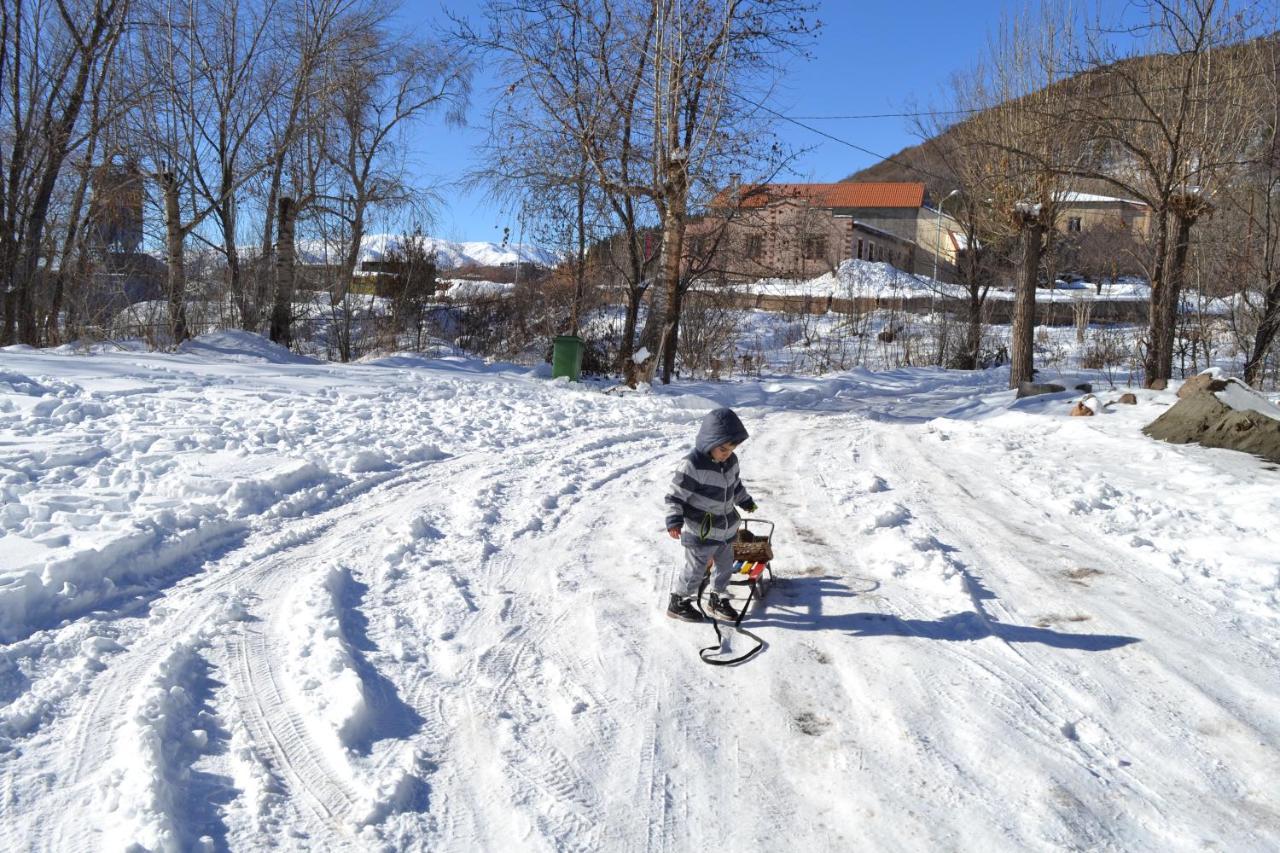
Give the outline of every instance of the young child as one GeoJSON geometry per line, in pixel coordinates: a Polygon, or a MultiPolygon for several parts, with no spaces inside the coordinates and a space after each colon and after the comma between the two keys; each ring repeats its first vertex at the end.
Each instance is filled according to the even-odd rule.
{"type": "Polygon", "coordinates": [[[756,504],[741,482],[735,448],[748,438],[748,434],[738,416],[729,407],[710,411],[703,419],[692,451],[680,462],[665,499],[667,508],[666,527],[670,536],[680,540],[685,552],[684,567],[677,579],[667,611],[668,617],[698,622],[703,618],[696,605],[697,591],[708,565],[712,566],[710,611],[722,620],[736,620],[739,613],[730,605],[727,587],[733,568],[733,542],[741,521],[734,505],[748,512],[756,511],[756,504]]]}

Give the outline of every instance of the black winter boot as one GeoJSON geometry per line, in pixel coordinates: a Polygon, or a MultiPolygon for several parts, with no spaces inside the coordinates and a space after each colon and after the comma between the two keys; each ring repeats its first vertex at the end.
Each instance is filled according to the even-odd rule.
{"type": "Polygon", "coordinates": [[[709,595],[709,605],[708,609],[713,616],[722,620],[732,622],[736,622],[739,617],[739,612],[731,605],[729,597],[712,592],[709,595]]]}
{"type": "Polygon", "coordinates": [[[703,621],[703,616],[695,605],[693,598],[685,598],[675,593],[671,593],[670,602],[666,612],[668,617],[691,622],[698,622],[703,621]]]}

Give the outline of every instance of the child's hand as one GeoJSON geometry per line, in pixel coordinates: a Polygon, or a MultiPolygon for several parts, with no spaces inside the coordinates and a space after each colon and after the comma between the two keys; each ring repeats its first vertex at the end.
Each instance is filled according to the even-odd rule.
{"type": "Polygon", "coordinates": [[[754,500],[742,506],[743,510],[749,513],[755,513],[758,509],[758,505],[754,500]]]}
{"type": "Polygon", "coordinates": [[[679,539],[681,535],[681,527],[672,527],[667,530],[669,536],[673,539],[679,539]]]}

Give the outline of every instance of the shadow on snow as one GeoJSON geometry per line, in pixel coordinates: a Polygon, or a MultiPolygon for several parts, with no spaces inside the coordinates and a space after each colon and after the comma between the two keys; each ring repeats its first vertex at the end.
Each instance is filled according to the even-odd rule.
{"type": "MultiPolygon", "coordinates": [[[[1056,648],[1096,652],[1110,650],[1139,642],[1138,638],[1117,635],[1064,633],[1046,628],[1014,625],[997,621],[979,610],[950,614],[934,619],[907,618],[876,612],[829,614],[824,612],[824,602],[830,599],[854,597],[859,594],[835,576],[779,578],[764,602],[756,607],[745,624],[753,629],[771,627],[805,631],[836,631],[860,637],[895,636],[944,641],[972,641],[992,637],[1011,643],[1039,643],[1056,648]]],[[[965,577],[971,587],[979,585],[972,577],[965,577]]],[[[975,599],[992,596],[975,594],[975,599]]]]}

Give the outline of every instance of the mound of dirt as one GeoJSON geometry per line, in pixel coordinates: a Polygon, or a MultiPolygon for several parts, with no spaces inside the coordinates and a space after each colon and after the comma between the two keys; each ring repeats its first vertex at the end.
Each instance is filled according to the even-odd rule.
{"type": "Polygon", "coordinates": [[[1254,454],[1272,462],[1280,463],[1280,420],[1262,412],[1275,410],[1268,401],[1237,380],[1228,380],[1223,391],[1211,390],[1207,384],[1181,397],[1178,402],[1143,429],[1145,435],[1172,443],[1198,443],[1202,446],[1229,449],[1254,454]]]}

